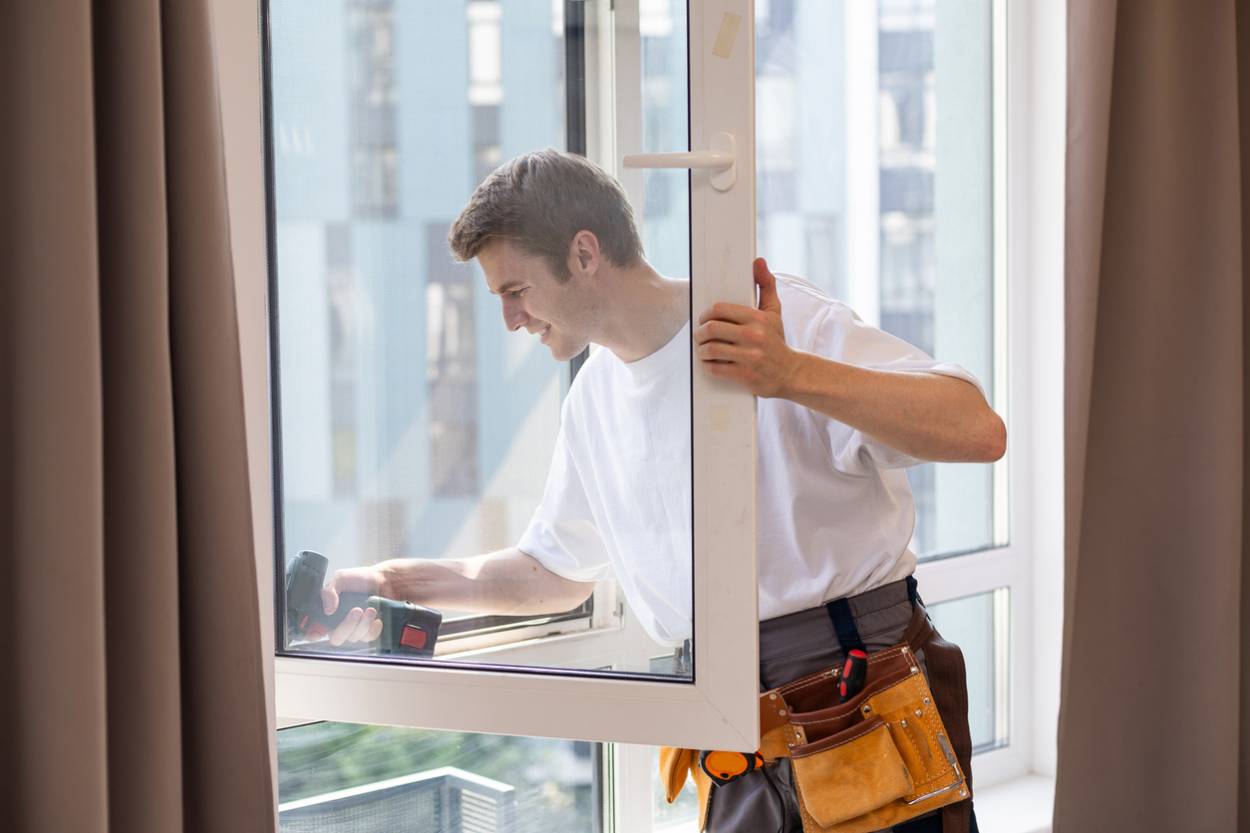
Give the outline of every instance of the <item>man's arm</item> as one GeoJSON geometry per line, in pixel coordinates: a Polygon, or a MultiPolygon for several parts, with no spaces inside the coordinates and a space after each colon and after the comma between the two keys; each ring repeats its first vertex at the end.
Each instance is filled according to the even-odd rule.
{"type": "Polygon", "coordinates": [[[994,462],[1005,453],[1006,431],[1002,420],[988,405],[976,387],[961,379],[929,373],[883,371],[861,368],[806,353],[796,353],[794,372],[780,396],[828,415],[912,457],[931,461],[994,462]]]}
{"type": "MultiPolygon", "coordinates": [[[[491,615],[536,615],[560,613],[573,609],[586,600],[595,589],[595,583],[570,581],[546,569],[540,562],[515,547],[470,558],[432,560],[410,559],[392,559],[373,566],[338,571],[322,592],[324,608],[328,614],[337,609],[339,592],[363,592],[416,603],[432,608],[474,612],[491,615]]],[[[355,609],[330,633],[330,642],[335,645],[358,641],[371,641],[380,635],[382,623],[376,619],[376,611],[355,609]]]]}
{"type": "Polygon", "coordinates": [[[694,336],[700,361],[708,374],[740,382],[758,396],[784,398],[825,414],[893,448],[920,459],[939,461],[991,462],[1002,457],[1006,446],[1006,430],[1002,421],[973,385],[960,379],[929,373],[883,371],[861,368],[790,348],[785,340],[774,278],[762,258],[754,262],[755,281],[760,288],[759,309],[719,303],[703,314],[694,336]]]}

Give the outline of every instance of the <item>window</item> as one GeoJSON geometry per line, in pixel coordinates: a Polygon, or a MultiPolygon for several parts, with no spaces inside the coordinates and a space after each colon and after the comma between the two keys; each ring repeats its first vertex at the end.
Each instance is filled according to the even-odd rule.
{"type": "MultiPolygon", "coordinates": [[[[414,551],[433,556],[492,550],[514,543],[537,499],[542,480],[523,480],[520,471],[542,469],[551,455],[560,389],[568,383],[556,364],[538,362],[490,320],[474,269],[451,262],[445,240],[456,205],[439,213],[419,189],[403,189],[410,203],[400,204],[399,147],[419,125],[422,86],[399,75],[422,30],[390,2],[354,0],[337,4],[343,19],[325,15],[323,9],[276,2],[272,8],[280,31],[295,31],[328,44],[324,51],[275,48],[275,113],[306,119],[325,102],[304,98],[304,85],[316,86],[337,63],[347,79],[343,89],[323,86],[323,96],[343,102],[351,128],[345,146],[326,140],[320,158],[346,155],[355,161],[347,176],[353,198],[349,216],[339,220],[332,167],[307,172],[298,187],[286,153],[277,156],[278,307],[285,320],[280,369],[285,404],[284,533],[294,545],[335,551],[333,566],[342,567],[339,551],[358,553],[360,564],[414,551]],[[324,265],[295,252],[299,233],[310,225],[326,230],[324,265]],[[548,416],[517,438],[507,435],[515,416],[529,412],[548,416]],[[332,489],[319,486],[317,472],[332,468],[332,489]],[[344,28],[342,41],[329,49],[335,27],[344,28]],[[321,339],[329,341],[324,359],[314,349],[321,339]]],[[[460,112],[472,138],[464,193],[501,162],[502,63],[500,3],[475,0],[465,5],[459,31],[467,37],[468,86],[460,112]]],[[[594,605],[589,602],[559,617],[477,617],[445,610],[444,645],[465,643],[465,636],[513,630],[563,621],[562,630],[587,622],[594,605]]],[[[526,46],[558,51],[549,28],[525,31],[526,46]]],[[[420,147],[411,147],[404,158],[416,166],[420,147]]],[[[436,183],[455,182],[451,168],[436,183]]],[[[427,73],[433,59],[416,68],[427,73]]]]}
{"type": "MultiPolygon", "coordinates": [[[[755,629],[749,620],[720,624],[754,592],[751,497],[726,485],[754,465],[751,397],[691,377],[686,310],[749,291],[748,276],[711,270],[705,226],[731,230],[743,263],[750,259],[750,154],[740,188],[713,202],[700,194],[712,188],[682,172],[650,172],[657,200],[632,191],[651,261],[671,276],[673,325],[668,416],[631,440],[624,422],[576,422],[587,397],[611,396],[591,382],[593,355],[578,373],[581,401],[569,394],[577,362],[551,361],[557,338],[577,328],[552,319],[552,344],[528,320],[512,321],[505,282],[530,273],[510,262],[491,284],[478,262],[454,263],[445,240],[451,220],[500,161],[544,146],[584,149],[617,174],[617,154],[601,147],[618,136],[604,112],[639,130],[646,96],[647,140],[667,151],[688,148],[691,134],[716,128],[749,137],[746,109],[713,97],[692,106],[686,69],[688,17],[685,5],[623,14],[606,3],[543,4],[488,0],[429,6],[367,0],[271,1],[267,10],[272,234],[271,260],[279,710],[285,716],[542,733],[499,712],[482,719],[471,679],[451,669],[471,669],[512,698],[578,697],[570,725],[541,709],[530,713],[547,731],[639,741],[684,732],[705,738],[750,736],[757,716],[748,669],[715,658],[738,656],[755,629]],[[410,571],[408,598],[430,603],[435,612],[393,605],[383,640],[338,648],[325,642],[318,586],[337,573],[387,561],[410,571]],[[522,559],[529,552],[555,574],[595,588],[582,602],[508,598],[509,578],[491,598],[438,591],[463,568],[446,562],[502,550],[522,559]],[[629,522],[625,538],[543,527],[546,500],[574,501],[587,529],[609,529],[600,504],[670,519],[668,526],[629,522]],[[580,691],[600,692],[606,704],[627,700],[636,718],[604,733],[593,711],[580,691]],[[554,465],[589,484],[582,496],[544,495],[547,470],[554,465]],[[593,477],[569,465],[614,458],[629,477],[593,477]],[[665,75],[641,74],[638,47],[645,36],[665,75]],[[439,695],[460,718],[426,722],[439,695]],[[709,425],[712,412],[730,426],[698,436],[691,424],[709,425]],[[392,697],[399,680],[434,696],[392,697]],[[693,581],[700,559],[708,582],[693,581]],[[726,674],[743,682],[736,686],[716,682],[726,674]],[[302,136],[296,149],[282,135],[302,136]]],[[[750,79],[747,49],[715,69],[750,79]]],[[[341,609],[372,605],[360,597],[341,609]]]]}
{"type": "Polygon", "coordinates": [[[347,5],[347,36],[350,42],[346,67],[350,92],[348,98],[352,111],[351,125],[352,189],[354,213],[359,216],[394,217],[398,212],[395,69],[394,64],[394,0],[356,0],[347,5]]]}
{"type": "Polygon", "coordinates": [[[479,493],[478,417],[477,390],[478,371],[476,319],[474,303],[475,276],[467,268],[456,268],[447,261],[442,244],[450,221],[427,224],[426,231],[427,276],[425,304],[427,402],[431,412],[428,432],[430,490],[436,498],[469,497],[479,493]]]}
{"type": "MultiPolygon", "coordinates": [[[[1006,504],[1007,468],[1001,465],[990,482],[973,486],[991,492],[988,501],[967,500],[967,507],[978,507],[992,519],[988,527],[983,517],[960,525],[950,534],[937,532],[945,504],[957,507],[946,515],[954,520],[969,508],[942,498],[961,493],[961,485],[948,479],[944,483],[938,466],[912,476],[929,479],[929,483],[915,482],[919,516],[932,519],[926,533],[923,520],[918,527],[915,548],[919,554],[939,556],[921,567],[922,588],[938,618],[944,610],[961,610],[961,616],[939,619],[939,628],[965,648],[972,673],[992,675],[995,693],[983,703],[974,703],[974,731],[980,751],[976,762],[979,787],[984,787],[1010,773],[1028,768],[1028,757],[1017,754],[1028,746],[1028,732],[1032,730],[1029,695],[1042,699],[1045,678],[1030,686],[1029,619],[1038,612],[1032,607],[1030,544],[1047,536],[1014,523],[1011,539],[1006,538],[1006,517],[1018,522],[1022,512],[1034,512],[1033,494],[1020,470],[1019,451],[1030,440],[1020,429],[1030,424],[1019,403],[1029,401],[1016,386],[1006,389],[1005,346],[1012,343],[1012,361],[1020,361],[1019,326],[1010,333],[1001,324],[1005,319],[1006,297],[1002,287],[1008,258],[1003,244],[1005,224],[1002,214],[1008,195],[1000,168],[996,169],[992,182],[994,203],[992,259],[995,265],[994,280],[1000,281],[988,302],[993,311],[994,326],[989,336],[995,366],[985,375],[965,358],[955,358],[978,373],[994,394],[996,406],[1005,413],[1008,393],[1020,421],[1012,421],[1012,504],[1006,504]],[[1023,698],[1012,696],[1017,690],[1026,693],[1023,698]]],[[[327,147],[349,147],[354,140],[345,130],[352,118],[344,112],[343,101],[316,95],[322,90],[346,83],[344,68],[325,61],[317,83],[299,90],[289,86],[293,99],[304,98],[308,103],[298,111],[274,111],[271,140],[273,151],[285,160],[274,172],[293,212],[285,234],[275,241],[274,256],[281,250],[290,262],[324,262],[323,290],[333,299],[327,307],[327,321],[313,336],[325,340],[317,349],[330,356],[324,360],[332,372],[324,394],[310,402],[284,403],[283,429],[291,432],[317,434],[309,426],[285,417],[287,409],[294,414],[306,413],[305,407],[325,408],[327,429],[320,440],[331,450],[316,466],[305,460],[283,460],[288,469],[288,484],[308,474],[307,484],[316,484],[341,501],[359,493],[372,461],[359,456],[354,386],[360,383],[353,368],[362,366],[370,357],[360,352],[361,342],[353,331],[353,307],[365,304],[372,277],[358,265],[365,260],[359,253],[369,250],[377,230],[369,225],[379,219],[349,208],[356,203],[349,173],[350,157],[328,158],[327,147]],[[311,223],[303,209],[313,203],[305,198],[317,192],[328,193],[349,209],[311,223]]],[[[849,211],[834,200],[814,207],[805,202],[806,176],[800,178],[798,204],[804,212],[797,222],[779,221],[760,231],[759,250],[764,253],[777,242],[791,241],[796,244],[775,248],[802,253],[807,262],[801,273],[849,300],[861,314],[886,326],[891,307],[906,313],[907,293],[919,294],[925,285],[923,280],[895,284],[906,289],[888,297],[883,286],[865,288],[864,282],[854,280],[868,265],[870,275],[890,270],[898,274],[923,275],[925,258],[942,263],[939,240],[936,253],[888,253],[908,266],[886,266],[886,224],[877,205],[870,211],[849,211]]],[[[636,756],[651,754],[648,748],[625,745],[605,749],[612,776],[593,776],[605,793],[594,800],[616,795],[617,818],[635,812],[630,821],[639,821],[636,801],[620,800],[621,795],[637,796],[649,788],[654,767],[636,756]]],[[[847,138],[847,152],[865,158],[873,154],[885,155],[881,148],[910,129],[899,122],[907,117],[895,111],[908,105],[880,101],[880,89],[848,88],[848,108],[861,107],[862,113],[870,96],[879,115],[879,134],[870,144],[843,125],[839,128],[847,138]]],[[[1005,165],[1002,150],[1009,134],[1001,105],[1004,92],[1008,27],[1005,18],[1005,4],[995,3],[991,23],[994,28],[996,76],[993,136],[995,166],[1005,165]]],[[[342,24],[337,31],[320,26],[271,30],[275,44],[285,38],[299,40],[302,49],[329,55],[347,27],[342,24]]],[[[664,203],[652,202],[651,178],[671,181],[669,215],[685,215],[688,210],[687,174],[674,172],[646,172],[649,213],[654,219],[663,213],[664,203]]],[[[757,0],[757,11],[780,31],[796,31],[791,22],[797,17],[811,26],[798,26],[798,35],[816,24],[803,16],[802,4],[757,0]]],[[[657,29],[643,28],[650,54],[665,48],[664,25],[685,26],[684,15],[666,14],[662,3],[642,2],[640,15],[658,20],[657,29]]],[[[846,177],[845,192],[860,195],[881,193],[883,178],[877,166],[848,167],[833,176],[846,177]],[[875,184],[865,188],[865,170],[875,184]]],[[[396,533],[386,531],[394,522],[393,513],[360,511],[358,518],[373,532],[352,530],[367,545],[396,533]]],[[[929,129],[937,130],[945,118],[941,85],[942,50],[941,21],[935,17],[933,24],[940,32],[934,39],[933,58],[939,66],[934,78],[936,85],[929,129]]],[[[945,286],[940,269],[931,274],[934,310],[929,325],[935,352],[945,357],[940,314],[945,286]]],[[[674,266],[663,267],[667,274],[689,273],[689,266],[680,264],[689,251],[679,243],[664,249],[665,238],[657,221],[651,225],[648,247],[670,252],[674,266]]],[[[882,3],[876,25],[914,26],[915,10],[882,3]],[[899,20],[883,20],[897,11],[899,20]]],[[[936,236],[942,235],[942,165],[938,159],[932,194],[936,236]]],[[[352,718],[362,723],[381,722],[399,713],[399,709],[386,704],[372,709],[360,708],[352,718]]],[[[829,20],[835,30],[860,13],[853,4],[827,4],[837,8],[837,17],[829,20]]],[[[1029,272],[1021,254],[1012,254],[1012,288],[1029,272]]],[[[588,64],[587,88],[596,90],[595,43],[587,43],[588,64]]],[[[423,182],[420,170],[400,164],[405,157],[396,159],[397,178],[423,182]]],[[[315,511],[298,512],[313,529],[319,521],[328,526],[336,512],[332,501],[325,518],[317,518],[315,511]]],[[[804,115],[805,131],[838,114],[813,110],[804,115]]],[[[878,40],[846,42],[848,54],[871,46],[871,53],[887,48],[878,40]]],[[[1015,109],[1025,127],[1013,128],[1016,143],[1031,122],[1025,117],[1030,101],[1015,109]]],[[[1012,44],[1025,40],[1023,24],[1018,17],[1011,25],[1012,44]]],[[[601,10],[588,3],[588,30],[601,23],[601,10]]],[[[508,2],[503,2],[501,44],[507,45],[508,2]]],[[[426,361],[414,367],[419,385],[428,386],[426,361]]],[[[664,809],[671,814],[656,821],[682,824],[678,807],[664,809]]],[[[1013,222],[1014,241],[1025,241],[1032,233],[1013,222]]],[[[311,287],[295,285],[288,289],[288,297],[296,301],[311,287]]],[[[566,66],[557,52],[553,51],[545,70],[566,66]]],[[[595,101],[589,101],[590,135],[595,137],[595,101]]],[[[463,173],[464,182],[472,182],[485,164],[472,162],[480,167],[463,173]]],[[[403,118],[396,118],[398,150],[402,154],[403,118]]],[[[658,74],[670,71],[672,63],[653,63],[647,62],[658,74]]],[[[629,15],[631,3],[627,0],[617,0],[618,14],[629,15]]],[[[396,50],[393,57],[398,75],[403,75],[402,51],[396,50]]],[[[559,8],[545,24],[550,32],[561,17],[563,10],[559,8]]],[[[545,113],[548,123],[559,126],[560,117],[553,108],[545,113]]],[[[405,242],[412,251],[412,242],[423,234],[419,224],[405,242]]],[[[467,13],[462,5],[454,9],[462,24],[467,27],[467,13]]],[[[323,679],[328,688],[339,686],[339,679],[332,673],[323,679]]],[[[672,657],[649,655],[646,662],[661,664],[672,657]]],[[[812,166],[801,162],[800,171],[820,170],[820,159],[812,166]]],[[[678,107],[676,118],[684,130],[685,107],[678,107]]],[[[686,60],[678,51],[668,55],[678,66],[686,60]]],[[[1023,149],[1014,157],[1023,168],[1027,152],[1023,149]]],[[[396,210],[408,210],[404,199],[396,199],[396,210]]],[[[249,409],[254,409],[257,399],[249,388],[249,409]]],[[[402,17],[404,4],[394,4],[396,18],[402,17]]],[[[1012,325],[1023,319],[1017,309],[1012,312],[1012,325]]],[[[264,489],[256,490],[259,507],[264,503],[264,489]]],[[[1034,256],[1042,260],[1049,257],[1039,246],[1034,256]]],[[[499,160],[515,152],[500,147],[499,160]]],[[[486,142],[470,141],[465,146],[493,146],[486,142]]],[[[345,16],[336,9],[330,16],[342,22],[345,16]]],[[[246,235],[248,229],[235,226],[235,236],[246,235]]],[[[432,216],[428,221],[433,226],[445,218],[432,216]]],[[[761,26],[759,36],[762,41],[769,32],[761,26]]],[[[241,302],[255,294],[242,291],[241,302]]],[[[425,255],[419,250],[409,256],[420,259],[425,255]]],[[[1025,252],[1025,243],[1021,242],[1015,252],[1025,252]]],[[[252,272],[240,270],[240,281],[252,272]]],[[[1024,62],[1022,51],[1012,61],[1024,62]]],[[[985,338],[985,330],[969,333],[985,338]]],[[[528,731],[542,732],[544,727],[531,727],[528,731]]],[[[943,147],[940,136],[934,140],[938,148],[943,147]]],[[[306,357],[297,357],[294,362],[298,366],[306,357]]],[[[644,91],[643,98],[659,95],[644,91]]],[[[409,192],[401,189],[396,193],[401,197],[409,192]]],[[[800,272],[798,266],[788,266],[791,271],[800,272]]],[[[227,118],[228,143],[231,120],[227,118]]],[[[459,206],[449,203],[448,212],[459,206]]],[[[627,829],[645,829],[631,824],[627,829]]],[[[925,246],[935,247],[932,238],[925,246]]],[[[1021,201],[1014,196],[1013,207],[1021,201]]]]}
{"type": "MultiPolygon", "coordinates": [[[[977,375],[996,410],[1007,413],[1006,366],[1009,360],[1003,225],[1005,198],[996,189],[1003,170],[1004,126],[1005,8],[989,1],[945,5],[932,0],[884,0],[877,4],[815,0],[771,0],[756,3],[757,248],[774,269],[801,275],[848,302],[871,323],[977,375]]],[[[995,761],[1027,750],[1029,738],[1012,738],[1012,649],[1021,647],[1012,630],[1012,585],[1027,593],[1024,553],[1009,545],[1006,503],[1008,461],[1024,438],[1013,435],[1008,458],[995,465],[927,464],[907,470],[918,517],[911,547],[922,563],[917,577],[938,629],[963,649],[969,675],[970,715],[978,776],[1002,777],[995,761]]],[[[690,795],[666,806],[657,777],[653,783],[656,829],[691,830],[696,810],[690,795]]]]}
{"type": "Polygon", "coordinates": [[[428,833],[432,831],[496,833],[594,833],[603,829],[600,768],[603,745],[584,742],[333,723],[319,723],[286,729],[279,733],[279,822],[282,833],[332,833],[339,830],[428,833]]]}
{"type": "MultiPolygon", "coordinates": [[[[1004,108],[995,97],[996,13],[992,0],[945,5],[932,0],[884,0],[877,4],[774,0],[757,6],[757,147],[760,193],[758,212],[759,250],[774,268],[806,276],[835,296],[846,299],[864,319],[940,358],[968,369],[982,381],[991,404],[1006,413],[1006,275],[996,254],[1005,246],[998,219],[1006,208],[994,195],[1004,151],[994,136],[1004,108]]],[[[1007,460],[995,465],[927,464],[907,470],[918,514],[911,549],[924,562],[983,552],[1010,558],[1006,506],[1007,460]]],[[[925,571],[920,571],[921,593],[926,596],[925,571]]]]}
{"type": "MultiPolygon", "coordinates": [[[[995,352],[995,331],[1007,329],[994,301],[1004,290],[1003,275],[996,274],[993,188],[995,178],[992,10],[991,0],[942,5],[933,0],[886,0],[872,7],[854,3],[775,0],[757,6],[757,165],[759,173],[758,251],[777,269],[805,276],[834,296],[847,300],[862,318],[943,360],[962,365],[983,381],[991,401],[1002,411],[1006,398],[995,387],[996,373],[1007,357],[995,352]]],[[[995,493],[1005,489],[1005,466],[930,465],[908,470],[918,510],[913,550],[925,560],[1007,544],[1006,520],[994,517],[995,493]]]]}

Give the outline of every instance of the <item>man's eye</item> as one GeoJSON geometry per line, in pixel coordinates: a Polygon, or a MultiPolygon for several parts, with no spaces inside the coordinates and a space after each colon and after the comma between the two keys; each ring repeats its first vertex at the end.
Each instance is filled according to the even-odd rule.
{"type": "Polygon", "coordinates": [[[509,297],[516,298],[520,298],[528,289],[528,287],[523,289],[513,290],[508,292],[509,297]]]}

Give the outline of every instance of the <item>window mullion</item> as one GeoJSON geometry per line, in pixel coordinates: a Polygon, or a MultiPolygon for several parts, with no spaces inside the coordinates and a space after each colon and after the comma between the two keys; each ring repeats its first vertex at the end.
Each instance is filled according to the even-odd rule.
{"type": "Polygon", "coordinates": [[[1027,579],[1026,561],[1019,546],[1009,546],[920,563],[916,572],[920,593],[926,604],[930,605],[991,591],[1000,587],[1013,586],[1027,579]]]}
{"type": "Polygon", "coordinates": [[[622,833],[650,833],[653,829],[653,806],[652,789],[653,747],[635,744],[613,744],[614,768],[612,789],[615,807],[614,817],[615,831],[622,833]]]}

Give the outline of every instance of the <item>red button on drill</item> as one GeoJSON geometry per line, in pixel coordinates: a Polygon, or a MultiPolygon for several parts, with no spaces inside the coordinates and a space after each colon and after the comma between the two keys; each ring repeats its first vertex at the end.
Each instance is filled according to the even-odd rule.
{"type": "Polygon", "coordinates": [[[402,632],[400,641],[403,646],[418,650],[424,649],[427,643],[428,636],[426,632],[416,625],[409,624],[405,626],[402,632]]]}

